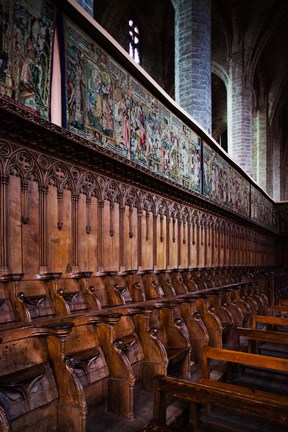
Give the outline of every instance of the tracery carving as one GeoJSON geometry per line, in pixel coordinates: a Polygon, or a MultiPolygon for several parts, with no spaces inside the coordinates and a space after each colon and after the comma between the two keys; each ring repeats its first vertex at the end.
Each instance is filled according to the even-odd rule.
{"type": "Polygon", "coordinates": [[[47,170],[49,169],[51,161],[50,162],[49,158],[43,155],[39,155],[37,159],[38,164],[41,169],[46,171],[47,170]]]}
{"type": "Polygon", "coordinates": [[[15,176],[20,177],[21,181],[21,218],[23,225],[28,224],[29,220],[28,208],[29,208],[28,198],[29,194],[29,181],[37,182],[39,185],[40,179],[40,173],[36,162],[31,154],[25,151],[21,150],[16,152],[9,162],[7,166],[7,172],[11,175],[15,176]]]}
{"type": "Polygon", "coordinates": [[[57,187],[57,189],[62,190],[64,189],[71,190],[75,189],[75,185],[67,168],[63,163],[57,162],[51,165],[46,177],[46,182],[44,182],[48,185],[52,185],[57,187]]]}
{"type": "Polygon", "coordinates": [[[133,187],[129,187],[127,188],[122,185],[123,201],[124,201],[123,208],[123,213],[125,208],[125,205],[129,206],[129,238],[133,238],[134,234],[132,224],[133,211],[134,207],[139,208],[139,196],[135,188],[133,187]]]}
{"type": "Polygon", "coordinates": [[[91,197],[94,196],[99,196],[99,187],[97,184],[96,178],[89,172],[85,172],[85,173],[81,175],[83,176],[77,175],[78,180],[78,184],[77,191],[78,189],[80,194],[81,193],[86,195],[86,234],[90,234],[92,229],[91,224],[91,197]]]}
{"type": "Polygon", "coordinates": [[[117,183],[113,180],[109,180],[106,184],[103,191],[104,200],[106,200],[110,201],[110,236],[113,237],[115,232],[114,231],[114,206],[115,202],[120,203],[121,196],[119,187],[117,183]]]}
{"type": "Polygon", "coordinates": [[[8,158],[11,154],[13,150],[11,146],[11,145],[4,141],[0,140],[0,155],[5,158],[8,158]]]}

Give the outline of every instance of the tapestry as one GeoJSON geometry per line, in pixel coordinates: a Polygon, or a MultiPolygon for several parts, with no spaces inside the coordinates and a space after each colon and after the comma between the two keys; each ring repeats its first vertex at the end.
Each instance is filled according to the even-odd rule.
{"type": "Polygon", "coordinates": [[[237,170],[230,166],[228,162],[206,144],[204,142],[203,153],[203,194],[218,204],[230,209],[249,218],[250,200],[250,184],[237,170]]]}
{"type": "Polygon", "coordinates": [[[72,131],[85,137],[122,155],[128,157],[130,148],[130,99],[128,95],[128,74],[113,60],[85,33],[69,20],[65,19],[66,100],[67,127],[72,131]]]}
{"type": "Polygon", "coordinates": [[[268,198],[262,194],[260,190],[251,185],[251,219],[268,227],[276,227],[277,223],[274,212],[274,206],[272,202],[268,198]]]}
{"type": "Polygon", "coordinates": [[[49,119],[50,89],[53,33],[54,29],[55,7],[47,0],[20,0],[16,1],[8,0],[0,0],[0,95],[5,98],[12,100],[29,110],[34,114],[40,116],[45,119],[49,119]]]}
{"type": "Polygon", "coordinates": [[[169,177],[173,179],[177,179],[177,182],[191,190],[198,192],[200,192],[201,186],[201,141],[197,134],[180,121],[176,116],[172,115],[171,121],[170,144],[170,156],[169,177]]]}
{"type": "Polygon", "coordinates": [[[197,135],[175,116],[136,80],[131,76],[87,35],[66,17],[65,20],[65,46],[67,117],[67,127],[72,131],[137,163],[152,171],[194,191],[200,192],[201,184],[201,141],[197,135]]]}
{"type": "MultiPolygon", "coordinates": [[[[148,153],[147,142],[147,125],[148,105],[148,101],[149,95],[145,88],[138,83],[138,82],[131,78],[131,103],[130,126],[131,141],[130,142],[130,154],[132,160],[137,162],[148,167],[149,162],[147,157],[148,153]]],[[[150,131],[152,127],[152,113],[150,116],[150,131]]]]}

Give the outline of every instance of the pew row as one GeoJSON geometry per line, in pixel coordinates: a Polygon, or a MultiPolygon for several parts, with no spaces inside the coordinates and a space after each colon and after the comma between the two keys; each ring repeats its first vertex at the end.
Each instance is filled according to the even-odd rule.
{"type": "Polygon", "coordinates": [[[253,315],[252,320],[252,329],[257,329],[258,325],[264,326],[267,327],[267,326],[271,328],[271,326],[275,327],[279,327],[283,330],[287,329],[288,327],[288,319],[283,317],[264,316],[258,315],[253,315]]]}
{"type": "Polygon", "coordinates": [[[202,376],[200,382],[192,382],[167,376],[155,376],[154,405],[153,419],[156,424],[166,426],[166,418],[167,396],[171,396],[175,398],[187,400],[190,404],[189,423],[193,432],[198,432],[201,422],[201,414],[200,412],[201,404],[211,407],[215,406],[242,415],[259,417],[268,421],[276,425],[288,425],[288,396],[282,394],[245,387],[231,383],[224,382],[211,379],[210,374],[209,360],[216,360],[256,367],[260,367],[270,371],[287,372],[288,368],[288,360],[252,354],[242,353],[237,351],[225,350],[210,347],[206,347],[203,354],[202,371],[202,376]]]}
{"type": "Polygon", "coordinates": [[[283,332],[272,331],[266,330],[252,329],[242,328],[238,327],[237,331],[239,339],[239,348],[243,349],[243,345],[240,345],[240,337],[245,338],[247,342],[247,351],[250,353],[259,353],[263,354],[264,352],[283,357],[288,358],[288,352],[287,348],[288,344],[288,339],[287,335],[283,332]]]}

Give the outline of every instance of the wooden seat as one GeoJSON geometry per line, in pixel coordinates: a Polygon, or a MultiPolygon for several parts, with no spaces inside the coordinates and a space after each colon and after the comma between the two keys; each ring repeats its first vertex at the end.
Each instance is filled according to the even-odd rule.
{"type": "Polygon", "coordinates": [[[235,339],[235,329],[236,329],[232,315],[228,309],[224,307],[221,303],[221,298],[216,292],[212,293],[200,295],[196,302],[197,307],[202,317],[204,323],[207,328],[209,335],[209,345],[217,347],[215,346],[222,347],[224,343],[232,346],[236,343],[237,339],[235,339]]]}
{"type": "Polygon", "coordinates": [[[165,297],[165,293],[158,279],[157,275],[153,272],[145,272],[142,277],[143,277],[144,286],[145,292],[145,297],[147,300],[154,299],[164,298],[165,297]]]}
{"type": "Polygon", "coordinates": [[[110,305],[114,305],[127,304],[132,302],[132,298],[127,284],[124,276],[114,274],[110,272],[110,274],[105,275],[104,280],[107,298],[110,305]]]}
{"type": "Polygon", "coordinates": [[[71,331],[64,340],[48,338],[49,350],[50,356],[61,401],[61,416],[59,416],[58,425],[59,430],[68,431],[86,432],[88,415],[91,414],[92,407],[102,404],[106,404],[108,393],[108,382],[109,372],[107,364],[102,348],[100,344],[95,326],[99,320],[98,316],[91,314],[79,314],[66,317],[73,326],[71,331]]]}
{"type": "Polygon", "coordinates": [[[134,407],[134,403],[136,388],[142,385],[142,376],[144,355],[140,341],[136,332],[133,317],[138,310],[122,311],[122,314],[114,315],[109,314],[103,315],[102,319],[97,326],[97,332],[99,336],[99,340],[102,347],[108,364],[109,372],[108,399],[107,397],[108,410],[132,420],[135,416],[134,407]]]}
{"type": "Polygon", "coordinates": [[[175,283],[173,280],[172,274],[169,272],[164,271],[158,273],[158,280],[166,297],[176,296],[176,293],[179,293],[179,284],[175,283]]]}
{"type": "Polygon", "coordinates": [[[1,368],[0,383],[0,404],[5,412],[6,417],[12,431],[18,431],[47,430],[58,431],[58,417],[60,413],[61,398],[55,380],[54,373],[51,367],[48,345],[48,337],[64,339],[71,330],[71,323],[47,322],[47,326],[18,325],[8,327],[0,332],[1,343],[0,348],[0,363],[1,368]]]}
{"type": "Polygon", "coordinates": [[[177,301],[176,303],[166,301],[162,303],[160,302],[154,304],[155,307],[151,316],[150,323],[150,327],[153,331],[155,335],[164,345],[168,359],[168,373],[175,374],[181,377],[190,378],[191,374],[190,368],[191,356],[191,348],[189,334],[184,320],[180,317],[175,316],[174,310],[177,305],[177,301]],[[169,354],[173,354],[170,360],[169,354]],[[176,355],[175,349],[179,353],[176,355]]]}
{"type": "Polygon", "coordinates": [[[77,370],[78,369],[79,369],[84,372],[85,377],[89,384],[90,382],[89,371],[91,364],[97,360],[101,354],[98,348],[94,347],[78,352],[75,352],[71,353],[65,357],[65,361],[77,370]]]}

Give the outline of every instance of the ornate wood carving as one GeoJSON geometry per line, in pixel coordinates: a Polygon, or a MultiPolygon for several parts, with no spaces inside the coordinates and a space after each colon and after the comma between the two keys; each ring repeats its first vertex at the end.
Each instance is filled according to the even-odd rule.
{"type": "MultiPolygon", "coordinates": [[[[188,267],[207,264],[220,265],[238,263],[242,265],[252,260],[260,265],[260,254],[264,248],[271,258],[273,254],[261,239],[267,237],[266,232],[248,228],[244,225],[236,222],[231,218],[228,226],[226,218],[219,217],[214,209],[206,207],[202,201],[202,210],[195,205],[188,204],[188,200],[181,201],[181,193],[176,201],[172,199],[172,193],[168,200],[167,193],[154,195],[140,187],[136,187],[128,183],[107,177],[87,168],[59,160],[48,154],[44,155],[35,150],[27,149],[0,140],[0,168],[3,173],[1,177],[1,199],[0,222],[2,240],[0,261],[1,273],[6,275],[9,271],[8,230],[10,221],[7,215],[7,197],[9,181],[9,175],[19,177],[21,188],[20,204],[22,225],[29,224],[32,209],[29,205],[30,187],[35,181],[38,185],[39,197],[39,274],[47,273],[48,267],[49,243],[47,233],[50,210],[47,206],[47,199],[51,186],[56,188],[55,210],[57,215],[56,226],[57,231],[70,230],[64,227],[65,221],[71,222],[71,270],[86,270],[79,268],[80,238],[84,234],[79,232],[79,215],[85,216],[84,233],[89,234],[94,230],[95,242],[95,264],[99,272],[104,271],[104,248],[105,240],[103,230],[104,203],[108,201],[110,208],[110,228],[108,234],[114,238],[119,249],[117,268],[125,270],[128,240],[134,238],[137,231],[137,267],[141,269],[143,261],[144,242],[146,238],[148,248],[144,253],[151,253],[151,261],[157,268],[157,251],[161,250],[160,244],[165,242],[165,256],[161,262],[168,268],[186,263],[188,267]],[[64,215],[64,197],[67,202],[66,190],[71,191],[71,216],[64,215]],[[96,205],[96,197],[98,207],[96,219],[91,212],[92,206],[96,205]],[[134,208],[137,208],[137,229],[134,223],[134,208]],[[143,209],[145,213],[145,224],[142,224],[143,209]],[[128,223],[125,233],[129,237],[124,239],[124,228],[128,223]],[[79,199],[81,194],[86,196],[85,201],[79,199]],[[153,213],[152,224],[149,217],[153,213]],[[255,237],[255,231],[259,233],[258,238],[255,237]],[[145,232],[141,233],[144,225],[145,232]],[[129,212],[125,218],[125,211],[129,212]],[[93,225],[97,219],[97,226],[93,225]]],[[[66,201],[65,212],[68,205],[66,201]]]]}
{"type": "Polygon", "coordinates": [[[8,218],[7,211],[8,207],[7,202],[7,189],[9,181],[9,177],[6,175],[1,175],[0,178],[0,232],[1,236],[0,249],[0,270],[1,274],[5,274],[9,273],[8,258],[8,218]]]}

